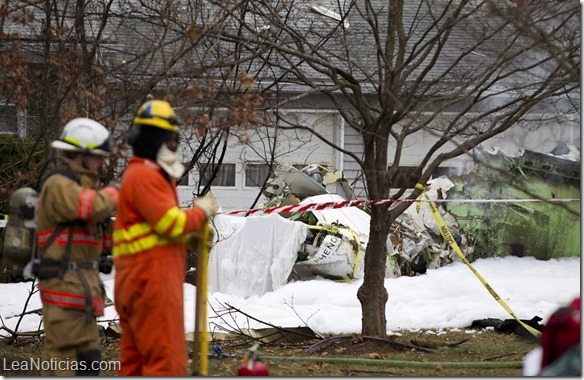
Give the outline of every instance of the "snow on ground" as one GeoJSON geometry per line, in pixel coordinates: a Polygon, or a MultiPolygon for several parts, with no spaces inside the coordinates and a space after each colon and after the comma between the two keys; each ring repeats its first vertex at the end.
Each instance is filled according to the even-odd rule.
{"type": "MultiPolygon", "coordinates": [[[[389,294],[386,310],[388,332],[405,329],[412,330],[462,328],[469,327],[473,320],[488,318],[510,319],[509,315],[491,296],[465,264],[457,262],[416,277],[389,278],[384,281],[389,294]]],[[[361,309],[356,294],[361,282],[344,283],[321,279],[293,282],[260,296],[245,298],[228,294],[216,293],[209,295],[209,331],[218,331],[218,325],[227,328],[227,323],[216,317],[214,310],[221,310],[227,303],[254,317],[277,326],[287,327],[306,326],[321,334],[338,334],[359,333],[361,329],[361,309]]],[[[540,261],[530,257],[481,258],[472,264],[519,318],[528,319],[538,316],[546,321],[555,310],[580,295],[580,258],[564,258],[540,261]]],[[[5,319],[10,315],[21,313],[32,283],[13,284],[0,284],[0,313],[7,327],[15,328],[18,318],[5,319]]],[[[185,283],[185,332],[193,332],[195,287],[185,283]]],[[[269,327],[236,314],[226,322],[242,327],[259,328],[269,327]]],[[[36,330],[41,322],[40,315],[26,315],[19,327],[19,331],[36,330]]],[[[108,296],[113,299],[114,273],[103,277],[108,296]]],[[[29,302],[29,310],[42,306],[39,297],[36,292],[29,302]]],[[[102,320],[116,319],[115,307],[106,307],[106,313],[102,320]]]]}

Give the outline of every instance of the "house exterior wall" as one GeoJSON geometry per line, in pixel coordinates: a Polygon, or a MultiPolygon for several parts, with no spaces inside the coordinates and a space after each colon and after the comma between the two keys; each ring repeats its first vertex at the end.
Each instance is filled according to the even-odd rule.
{"type": "MultiPolygon", "coordinates": [[[[498,148],[510,156],[520,156],[525,149],[544,153],[548,153],[561,143],[571,145],[580,146],[581,132],[579,119],[577,120],[562,116],[550,119],[543,116],[535,114],[531,116],[532,122],[526,122],[511,128],[505,132],[486,141],[480,145],[479,149],[491,150],[498,148]]],[[[426,129],[406,139],[406,147],[400,161],[400,166],[417,166],[431,145],[437,141],[437,137],[426,129]]],[[[353,187],[358,198],[363,198],[367,196],[361,169],[351,157],[344,155],[344,173],[353,187]]],[[[346,128],[345,133],[345,147],[360,157],[363,157],[363,148],[360,135],[354,129],[346,128]]],[[[461,174],[469,172],[473,167],[473,157],[472,152],[444,162],[441,166],[459,168],[461,174]]],[[[388,160],[392,158],[395,146],[391,143],[388,150],[388,160]]],[[[447,143],[437,154],[446,149],[454,148],[454,143],[447,143]]]]}
{"type": "MultiPolygon", "coordinates": [[[[228,147],[223,163],[228,164],[235,164],[235,185],[230,187],[218,186],[212,186],[211,191],[218,201],[223,211],[230,211],[238,209],[247,209],[251,207],[260,189],[256,186],[250,187],[245,184],[245,169],[246,163],[265,163],[269,162],[271,146],[267,145],[273,140],[274,127],[267,130],[261,128],[247,133],[250,143],[244,144],[239,141],[243,136],[239,138],[231,137],[228,142],[228,147]]],[[[342,160],[340,153],[305,130],[278,130],[277,145],[275,161],[279,164],[298,165],[318,164],[336,168],[342,160]]],[[[338,145],[342,144],[342,135],[340,131],[341,118],[334,112],[327,110],[307,110],[294,109],[280,111],[279,115],[284,121],[280,122],[281,125],[291,124],[309,126],[328,140],[338,145]]],[[[178,186],[180,204],[184,207],[190,204],[196,191],[194,184],[199,183],[199,174],[197,170],[191,170],[188,186],[178,186]]],[[[255,207],[268,201],[262,194],[255,207]]],[[[182,151],[183,157],[188,158],[188,149],[182,151]]]]}
{"type": "MultiPolygon", "coordinates": [[[[510,156],[519,156],[526,149],[544,153],[548,153],[561,143],[580,146],[580,124],[578,120],[561,117],[546,121],[539,114],[536,121],[515,126],[506,132],[483,143],[480,148],[492,150],[498,148],[510,156]]],[[[306,131],[279,131],[276,162],[280,164],[297,165],[318,164],[342,171],[353,187],[358,198],[367,198],[361,169],[351,157],[337,151],[306,131]]],[[[269,153],[266,149],[267,134],[262,130],[248,133],[250,144],[243,144],[233,139],[229,141],[224,163],[236,164],[235,187],[212,187],[211,191],[215,195],[224,211],[251,208],[260,188],[245,186],[245,163],[265,163],[269,153]]],[[[360,134],[353,129],[345,126],[339,114],[333,110],[322,110],[295,109],[282,111],[281,116],[290,123],[308,126],[338,146],[354,153],[359,157],[363,157],[363,147],[360,134]]],[[[438,139],[426,129],[409,137],[406,141],[407,148],[401,158],[400,166],[417,166],[429,147],[438,139]]],[[[189,186],[178,186],[181,205],[186,206],[192,202],[195,191],[193,184],[198,183],[198,173],[194,169],[190,175],[189,186]]],[[[447,161],[441,166],[458,168],[461,174],[469,172],[473,167],[473,157],[471,153],[447,161]]],[[[255,207],[268,201],[262,194],[255,207]]],[[[390,145],[388,151],[389,160],[393,157],[394,146],[390,145]]],[[[454,147],[454,143],[448,143],[440,152],[454,147]]],[[[185,156],[189,153],[183,152],[185,156]]]]}

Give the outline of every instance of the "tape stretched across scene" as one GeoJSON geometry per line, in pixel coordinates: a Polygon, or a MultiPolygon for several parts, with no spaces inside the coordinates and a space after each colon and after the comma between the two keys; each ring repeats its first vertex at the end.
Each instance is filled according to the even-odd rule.
{"type": "Polygon", "coordinates": [[[426,199],[394,199],[372,200],[349,200],[337,202],[311,203],[303,205],[298,204],[282,206],[275,206],[264,209],[259,208],[246,210],[236,210],[217,214],[232,215],[242,215],[246,216],[286,212],[286,213],[301,212],[329,209],[336,209],[348,207],[361,207],[404,202],[414,203],[419,202],[450,203],[513,203],[536,202],[561,203],[572,202],[580,202],[580,199],[576,198],[556,199],[557,198],[549,199],[525,198],[527,199],[436,199],[432,200],[426,199]]]}

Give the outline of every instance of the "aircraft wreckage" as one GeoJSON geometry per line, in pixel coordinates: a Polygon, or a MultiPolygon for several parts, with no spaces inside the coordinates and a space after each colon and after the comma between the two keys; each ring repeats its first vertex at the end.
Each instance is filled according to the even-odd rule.
{"type": "MultiPolygon", "coordinates": [[[[362,279],[365,251],[369,236],[370,215],[356,206],[303,212],[245,216],[218,214],[214,221],[216,232],[209,264],[209,290],[246,297],[264,294],[292,281],[317,276],[338,280],[362,279]]],[[[545,258],[580,255],[580,201],[560,204],[539,201],[526,203],[441,203],[438,208],[466,258],[471,262],[479,258],[512,255],[545,258]]],[[[483,160],[467,175],[447,178],[443,176],[430,180],[426,191],[430,199],[534,199],[580,199],[580,153],[578,148],[563,145],[548,154],[526,151],[519,157],[509,157],[499,150],[484,153],[483,160]],[[514,174],[509,179],[503,173],[514,174]]],[[[414,203],[395,222],[387,239],[386,250],[388,256],[385,277],[414,276],[459,260],[442,238],[426,203],[418,210],[414,203]]],[[[352,188],[340,172],[331,171],[318,165],[309,165],[301,170],[292,167],[280,168],[263,194],[269,199],[264,208],[282,205],[302,205],[355,199],[352,188]]]]}

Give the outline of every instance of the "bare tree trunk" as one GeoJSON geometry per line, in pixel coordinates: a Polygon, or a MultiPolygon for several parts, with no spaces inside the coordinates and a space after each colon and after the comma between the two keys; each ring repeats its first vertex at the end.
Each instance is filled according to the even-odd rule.
{"type": "Polygon", "coordinates": [[[362,306],[362,335],[381,337],[387,337],[386,317],[385,308],[388,298],[388,293],[384,286],[385,274],[385,267],[387,258],[386,247],[386,240],[388,233],[385,226],[385,217],[384,215],[387,211],[382,207],[373,207],[371,216],[370,235],[365,255],[364,270],[364,279],[363,283],[357,292],[357,296],[362,306]]]}

